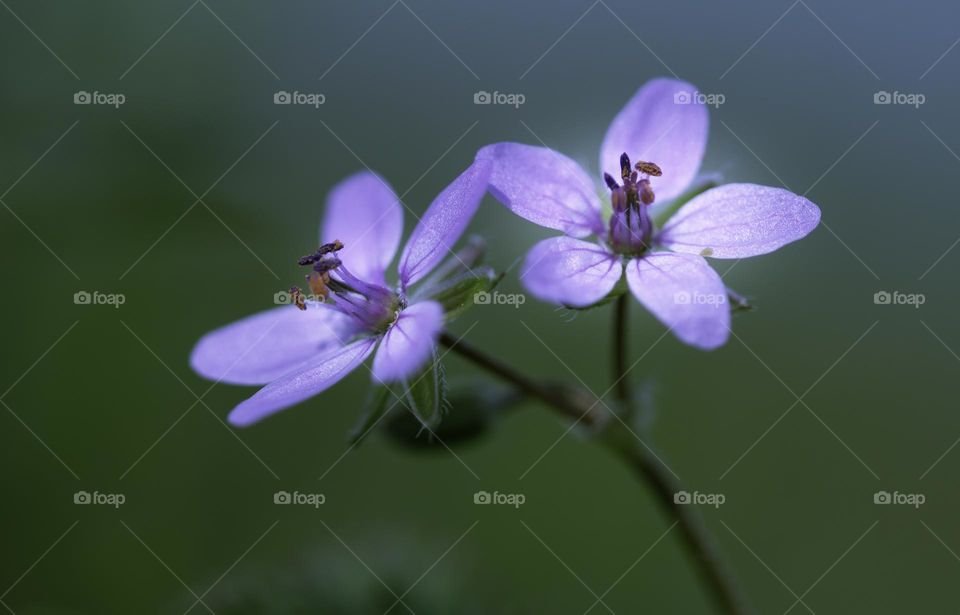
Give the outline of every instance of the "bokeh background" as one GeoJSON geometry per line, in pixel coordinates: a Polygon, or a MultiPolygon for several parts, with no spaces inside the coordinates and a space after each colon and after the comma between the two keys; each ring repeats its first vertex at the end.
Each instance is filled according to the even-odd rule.
{"type": "MultiPolygon", "coordinates": [[[[355,2],[2,2],[1,12],[0,248],[4,286],[0,439],[2,466],[0,599],[9,612],[22,613],[201,612],[254,612],[382,613],[412,586],[403,601],[417,613],[604,611],[592,592],[614,613],[712,611],[671,525],[625,467],[535,403],[524,404],[481,439],[449,451],[414,452],[379,434],[350,452],[345,435],[359,417],[369,377],[363,369],[322,396],[245,431],[228,428],[222,419],[253,390],[204,382],[187,365],[193,343],[214,327],[271,305],[273,293],[301,279],[294,259],[313,248],[325,194],[336,181],[366,165],[382,173],[418,215],[484,144],[501,140],[548,144],[595,170],[598,147],[610,119],[643,82],[672,73],[726,99],[711,115],[711,140],[703,167],[728,179],[786,186],[820,204],[824,223],[811,236],[774,254],[737,263],[724,279],[758,306],[735,320],[735,338],[715,353],[685,348],[639,307],[632,311],[630,339],[634,382],[646,385],[657,414],[651,433],[671,468],[691,490],[725,494],[725,505],[700,511],[757,612],[955,613],[960,547],[956,385],[960,371],[956,278],[960,213],[957,200],[960,6],[931,0],[831,3],[820,0],[639,3],[622,0],[476,3],[418,0],[355,2]],[[277,490],[325,494],[322,508],[273,505],[277,490]],[[473,505],[477,490],[525,494],[522,508],[473,505]],[[325,94],[321,108],[273,105],[278,90],[325,94]],[[75,305],[72,295],[80,291],[124,294],[122,307],[75,305]],[[121,508],[73,504],[79,490],[124,494],[121,508]],[[122,107],[74,105],[75,91],[125,94],[122,107]],[[474,105],[475,91],[524,94],[522,107],[474,105]],[[922,507],[874,505],[875,491],[924,495],[922,507]],[[924,94],[920,107],[873,104],[877,91],[924,94]],[[923,294],[922,307],[874,304],[877,291],[923,294]]],[[[570,315],[531,300],[521,307],[478,306],[455,324],[452,332],[538,375],[584,382],[599,394],[609,386],[609,309],[570,315]]],[[[491,264],[507,271],[535,240],[551,234],[513,217],[488,196],[471,229],[488,238],[491,264]]],[[[476,376],[469,364],[450,358],[450,379],[476,376]]],[[[500,290],[522,292],[512,269],[500,290]]]]}

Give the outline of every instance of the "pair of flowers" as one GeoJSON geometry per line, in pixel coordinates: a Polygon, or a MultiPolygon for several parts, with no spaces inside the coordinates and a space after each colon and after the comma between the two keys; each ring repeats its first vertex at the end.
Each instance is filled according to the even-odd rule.
{"type": "Polygon", "coordinates": [[[473,272],[477,251],[451,252],[487,191],[518,216],[565,234],[539,242],[527,254],[521,278],[530,293],[543,300],[572,307],[588,307],[623,289],[617,285],[624,276],[630,292],[684,343],[707,350],[721,346],[729,337],[730,315],[725,284],[703,257],[730,259],[765,254],[809,234],[819,222],[820,210],[808,200],[783,189],[749,184],[725,184],[688,197],[707,145],[708,115],[705,105],[683,103],[678,94],[696,91],[688,82],[657,78],[644,85],[614,118],[602,143],[599,163],[610,198],[609,219],[592,177],[569,158],[547,148],[502,142],[481,148],[472,164],[432,202],[400,253],[397,284],[388,284],[385,273],[399,248],[403,225],[402,205],[386,181],[371,172],[361,172],[341,182],[330,193],[321,232],[321,248],[299,261],[311,268],[309,300],[292,288],[299,306],[283,306],[262,312],[211,332],[199,341],[190,358],[193,369],[209,379],[243,385],[266,385],[232,411],[228,420],[239,427],[248,425],[324,391],[375,354],[371,371],[375,382],[410,384],[435,357],[438,335],[463,302],[463,291],[478,290],[494,279],[488,270],[473,272]],[[659,228],[653,221],[682,201],[680,208],[659,228]]]}

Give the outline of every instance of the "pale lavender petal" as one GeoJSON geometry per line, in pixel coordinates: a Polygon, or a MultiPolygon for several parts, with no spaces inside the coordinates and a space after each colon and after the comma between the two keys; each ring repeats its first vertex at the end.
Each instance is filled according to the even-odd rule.
{"type": "Polygon", "coordinates": [[[547,148],[507,142],[485,146],[477,153],[477,159],[489,159],[493,161],[489,183],[491,194],[519,216],[545,227],[562,231],[573,238],[603,233],[601,206],[595,183],[577,163],[565,156],[547,148]]]}
{"type": "Polygon", "coordinates": [[[626,277],[632,293],[643,304],[684,343],[706,350],[714,349],[724,344],[728,338],[730,325],[730,307],[727,301],[726,289],[721,279],[703,258],[695,255],[659,252],[632,261],[626,265],[626,277]]]}
{"type": "Polygon", "coordinates": [[[538,242],[527,254],[520,278],[525,287],[538,299],[573,307],[584,307],[595,303],[606,296],[619,280],[622,274],[621,257],[602,247],[592,243],[567,237],[555,237],[538,242]]]}
{"type": "Polygon", "coordinates": [[[401,203],[389,185],[377,175],[368,171],[362,171],[347,178],[334,187],[327,198],[326,210],[321,231],[321,243],[327,243],[338,239],[345,245],[338,255],[349,271],[364,280],[383,285],[384,273],[397,251],[403,230],[403,213],[401,203]]]}
{"type": "Polygon", "coordinates": [[[658,237],[660,243],[674,251],[700,254],[718,258],[741,258],[768,253],[805,236],[816,227],[820,219],[820,209],[807,199],[784,189],[750,184],[727,184],[709,190],[697,196],[682,207],[665,225],[658,237]]]}
{"type": "Polygon", "coordinates": [[[366,338],[343,347],[334,349],[307,362],[298,369],[272,382],[233,409],[228,418],[230,423],[239,427],[251,425],[274,413],[303,401],[325,390],[343,378],[364,361],[374,349],[377,338],[366,338]]]}
{"type": "Polygon", "coordinates": [[[659,78],[650,81],[640,88],[610,124],[600,150],[600,169],[616,178],[621,176],[619,161],[621,154],[627,153],[632,161],[648,161],[656,163],[662,170],[663,176],[651,178],[651,185],[659,201],[671,200],[682,193],[696,176],[705,151],[708,135],[709,120],[706,106],[696,101],[696,87],[686,82],[664,78],[659,78]]]}
{"type": "Polygon", "coordinates": [[[439,334],[443,326],[443,309],[439,303],[432,301],[424,301],[413,304],[401,312],[396,323],[392,325],[385,335],[376,353],[373,364],[374,382],[391,382],[405,380],[421,371],[431,357],[439,334]]]}
{"type": "Polygon", "coordinates": [[[402,253],[398,270],[401,282],[405,286],[412,284],[424,277],[442,260],[451,254],[451,249],[473,217],[485,193],[491,165],[490,161],[476,161],[459,176],[435,198],[412,233],[402,253]]]}
{"type": "Polygon", "coordinates": [[[285,374],[318,354],[340,346],[349,335],[347,317],[311,303],[310,308],[303,312],[291,304],[258,313],[215,330],[202,337],[191,352],[190,365],[197,373],[208,379],[242,385],[265,384],[285,374]]]}

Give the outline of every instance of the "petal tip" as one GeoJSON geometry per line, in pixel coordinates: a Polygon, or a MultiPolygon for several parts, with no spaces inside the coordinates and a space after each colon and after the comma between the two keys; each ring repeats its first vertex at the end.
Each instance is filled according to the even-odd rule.
{"type": "Polygon", "coordinates": [[[807,228],[807,233],[812,232],[820,223],[822,216],[822,210],[815,203],[804,197],[800,197],[803,201],[801,205],[803,209],[804,226],[807,228]]]}
{"type": "MultiPolygon", "coordinates": [[[[713,351],[717,350],[725,345],[729,339],[729,329],[722,330],[702,328],[696,325],[693,329],[697,332],[696,333],[683,335],[675,332],[679,340],[685,344],[703,351],[713,351]]],[[[713,323],[708,323],[712,326],[713,323]]]]}
{"type": "Polygon", "coordinates": [[[232,426],[238,428],[246,428],[258,422],[263,417],[259,417],[245,410],[243,402],[230,412],[227,418],[227,422],[232,426]]]}

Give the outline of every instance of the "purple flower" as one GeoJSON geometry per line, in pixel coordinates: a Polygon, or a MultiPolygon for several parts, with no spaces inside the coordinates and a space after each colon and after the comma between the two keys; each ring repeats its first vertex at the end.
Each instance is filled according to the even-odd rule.
{"type": "Polygon", "coordinates": [[[526,257],[521,279],[529,291],[540,299],[573,307],[585,307],[596,303],[612,292],[624,273],[631,293],[682,341],[702,349],[713,349],[723,345],[729,336],[730,315],[724,283],[703,257],[741,258],[768,253],[811,232],[819,223],[820,211],[811,201],[783,189],[749,184],[729,184],[707,190],[690,199],[660,228],[655,228],[649,210],[655,196],[668,201],[686,192],[697,174],[705,150],[708,133],[708,115],[705,105],[695,103],[695,88],[686,82],[657,78],[642,86],[610,124],[600,150],[600,167],[611,196],[612,215],[606,223],[595,183],[576,162],[550,149],[515,143],[498,143],[481,148],[476,160],[492,161],[489,190],[514,213],[544,227],[563,231],[567,236],[548,239],[535,244],[526,257]],[[595,235],[595,243],[582,239],[595,235]]]}
{"type": "MultiPolygon", "coordinates": [[[[410,291],[412,285],[422,281],[448,254],[474,214],[485,191],[491,164],[478,160],[436,197],[414,230],[400,256],[397,286],[388,286],[384,273],[396,254],[402,234],[403,214],[399,200],[387,183],[372,172],[360,172],[339,183],[329,194],[321,232],[321,248],[299,261],[313,270],[308,279],[315,298],[308,300],[293,288],[295,305],[287,305],[261,312],[208,333],[197,343],[190,358],[192,369],[208,379],[243,385],[267,385],[233,409],[228,419],[235,426],[246,426],[324,391],[351,372],[376,350],[371,372],[376,383],[404,382],[422,370],[432,358],[445,318],[444,308],[433,296],[450,287],[432,278],[410,291]]],[[[448,272],[456,267],[446,265],[440,269],[448,272]]]]}

